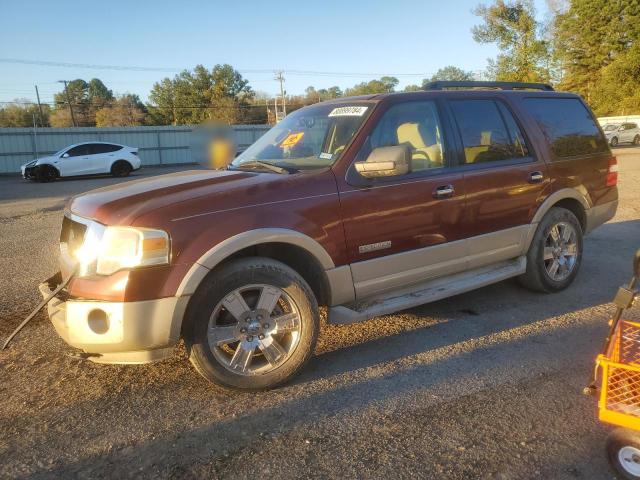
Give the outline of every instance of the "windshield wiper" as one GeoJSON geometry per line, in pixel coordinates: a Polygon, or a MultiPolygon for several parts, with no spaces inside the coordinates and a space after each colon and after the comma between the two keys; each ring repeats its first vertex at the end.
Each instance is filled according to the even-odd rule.
{"type": "Polygon", "coordinates": [[[250,160],[242,163],[236,166],[229,165],[229,169],[238,170],[245,168],[251,169],[260,168],[275,172],[281,174],[289,174],[298,172],[298,170],[294,168],[290,167],[283,167],[267,162],[256,160],[250,160]]]}

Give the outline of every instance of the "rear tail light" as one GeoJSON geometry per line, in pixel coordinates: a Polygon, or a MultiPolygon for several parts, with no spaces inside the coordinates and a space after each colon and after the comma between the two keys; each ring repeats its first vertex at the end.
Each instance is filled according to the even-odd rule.
{"type": "Polygon", "coordinates": [[[617,185],[618,177],[618,169],[617,158],[614,156],[609,159],[607,175],[606,180],[606,187],[613,187],[617,185]]]}

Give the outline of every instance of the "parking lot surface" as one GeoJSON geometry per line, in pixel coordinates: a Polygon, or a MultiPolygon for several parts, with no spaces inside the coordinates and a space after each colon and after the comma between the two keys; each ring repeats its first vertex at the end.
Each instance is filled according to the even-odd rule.
{"type": "MultiPolygon", "coordinates": [[[[277,478],[485,478],[508,479],[545,478],[613,478],[603,453],[607,428],[597,422],[596,399],[580,395],[590,377],[612,307],[608,304],[618,287],[630,278],[632,254],[640,245],[640,148],[617,149],[620,168],[620,206],[616,218],[586,238],[583,265],[574,285],[555,296],[531,293],[510,280],[442,301],[351,326],[323,326],[315,358],[293,383],[271,392],[235,393],[213,387],[195,373],[179,345],[173,359],[152,365],[130,366],[98,365],[74,359],[41,312],[0,358],[0,478],[116,478],[137,477],[180,478],[250,478],[256,475],[277,478]]],[[[73,194],[122,180],[106,178],[57,181],[50,184],[28,183],[16,177],[1,177],[0,186],[0,334],[4,339],[40,299],[36,285],[57,270],[57,241],[64,203],[73,194]]],[[[165,169],[145,169],[130,178],[169,172],[165,169]]],[[[640,320],[638,307],[628,315],[640,320]]]]}

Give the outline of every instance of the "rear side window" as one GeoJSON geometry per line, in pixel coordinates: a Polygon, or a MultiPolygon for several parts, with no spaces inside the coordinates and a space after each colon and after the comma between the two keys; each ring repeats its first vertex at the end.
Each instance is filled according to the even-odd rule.
{"type": "Polygon", "coordinates": [[[503,105],[493,100],[482,100],[452,100],[450,103],[463,143],[466,164],[472,164],[528,157],[528,151],[522,134],[511,114],[503,105]]]}
{"type": "Polygon", "coordinates": [[[120,146],[111,144],[91,144],[90,146],[90,150],[91,154],[100,154],[112,152],[119,150],[123,147],[120,146]]]}
{"type": "Polygon", "coordinates": [[[537,121],[551,145],[551,149],[557,157],[566,157],[598,153],[607,151],[607,144],[589,111],[580,100],[571,98],[529,98],[524,100],[524,105],[537,121]]]}

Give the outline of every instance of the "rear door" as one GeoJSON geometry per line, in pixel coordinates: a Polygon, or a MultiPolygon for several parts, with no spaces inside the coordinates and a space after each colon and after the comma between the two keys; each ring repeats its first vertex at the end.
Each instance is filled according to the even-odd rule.
{"type": "Polygon", "coordinates": [[[515,119],[510,106],[499,97],[475,98],[458,97],[449,100],[448,105],[460,140],[459,165],[458,170],[463,173],[467,200],[464,221],[460,223],[468,242],[469,268],[474,268],[517,257],[522,253],[529,224],[550,185],[547,167],[543,159],[536,156],[521,126],[515,119]]]}
{"type": "Polygon", "coordinates": [[[354,160],[363,162],[374,148],[404,144],[409,145],[412,152],[411,171],[404,175],[366,179],[359,176],[352,164],[347,173],[346,184],[339,183],[340,200],[348,252],[357,298],[361,299],[411,284],[464,270],[465,262],[464,242],[458,226],[464,210],[464,188],[462,174],[449,169],[450,151],[447,140],[448,136],[438,104],[430,99],[398,103],[389,106],[379,120],[354,160]]]}
{"type": "Polygon", "coordinates": [[[90,145],[92,170],[93,169],[92,173],[109,173],[111,165],[115,160],[115,152],[121,149],[122,147],[117,145],[105,143],[95,143],[90,145]]]}

